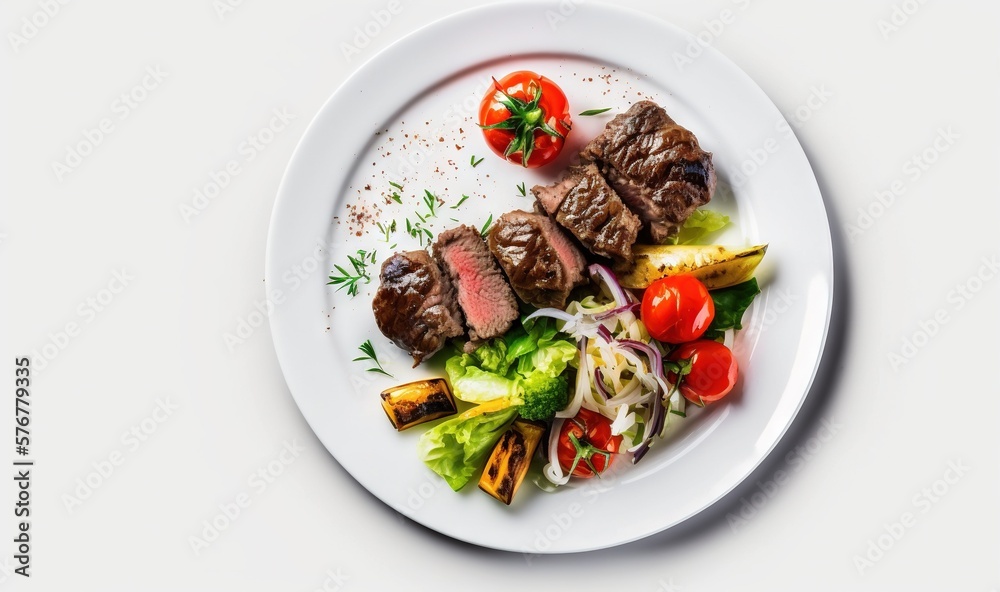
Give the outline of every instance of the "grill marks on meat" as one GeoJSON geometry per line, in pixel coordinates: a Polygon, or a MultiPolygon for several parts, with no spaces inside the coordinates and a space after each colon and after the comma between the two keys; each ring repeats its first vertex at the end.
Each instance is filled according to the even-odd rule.
{"type": "Polygon", "coordinates": [[[448,276],[442,273],[435,262],[426,251],[419,250],[394,254],[383,262],[380,273],[380,285],[375,295],[372,306],[376,322],[381,332],[398,346],[411,354],[416,365],[442,348],[446,340],[463,334],[462,317],[456,302],[454,288],[448,276]]]}
{"type": "Polygon", "coordinates": [[[470,226],[460,226],[439,234],[433,246],[435,257],[456,288],[458,303],[465,316],[470,338],[473,342],[503,335],[518,316],[518,307],[513,293],[477,229],[470,226]]]}
{"type": "Polygon", "coordinates": [[[630,263],[632,259],[632,248],[642,224],[639,218],[626,207],[616,192],[609,186],[595,165],[590,164],[569,169],[562,180],[550,186],[535,186],[531,190],[544,211],[555,218],[558,223],[574,235],[588,250],[597,255],[610,258],[620,263],[630,263]]]}
{"type": "Polygon", "coordinates": [[[717,182],[711,154],[702,150],[692,132],[676,124],[659,105],[643,100],[610,121],[603,132],[581,151],[582,166],[571,167],[557,183],[532,188],[539,214],[516,210],[502,215],[493,224],[486,244],[475,227],[462,226],[440,233],[433,246],[433,258],[426,250],[396,253],[382,264],[379,287],[372,305],[378,327],[389,339],[412,355],[415,366],[441,349],[447,339],[468,333],[471,347],[478,341],[503,335],[518,317],[516,295],[533,306],[563,308],[573,288],[585,282],[583,271],[587,261],[575,242],[556,225],[562,225],[590,252],[625,264],[632,263],[632,247],[644,225],[652,241],[662,242],[676,231],[696,208],[710,201],[717,182]]]}
{"type": "Polygon", "coordinates": [[[587,145],[581,153],[583,162],[593,162],[631,210],[648,225],[650,237],[658,244],[674,233],[696,208],[709,202],[717,184],[711,154],[702,150],[694,134],[674,122],[661,107],[649,101],[641,101],[611,120],[601,134],[587,145]]]}
{"type": "Polygon", "coordinates": [[[552,307],[563,308],[571,290],[585,281],[582,271],[587,262],[581,252],[550,218],[545,215],[516,210],[504,214],[494,222],[488,237],[489,249],[500,263],[512,286],[522,300],[537,307],[552,307]]]}

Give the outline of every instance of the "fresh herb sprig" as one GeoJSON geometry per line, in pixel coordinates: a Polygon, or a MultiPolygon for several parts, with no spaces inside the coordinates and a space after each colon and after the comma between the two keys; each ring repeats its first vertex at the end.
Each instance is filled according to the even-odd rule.
{"type": "Polygon", "coordinates": [[[527,192],[525,183],[523,182],[517,186],[518,191],[522,197],[525,197],[527,192]]]}
{"type": "Polygon", "coordinates": [[[348,255],[348,261],[353,269],[353,273],[338,265],[333,266],[340,275],[334,275],[332,271],[327,285],[337,285],[337,291],[346,288],[349,296],[356,296],[359,290],[359,286],[362,281],[366,284],[371,283],[371,277],[368,271],[368,265],[372,265],[376,263],[376,251],[367,252],[359,249],[355,255],[348,255]]]}
{"type": "Polygon", "coordinates": [[[403,190],[403,186],[398,183],[390,181],[389,185],[396,189],[394,190],[390,196],[390,200],[391,199],[397,203],[402,204],[402,197],[399,192],[403,190]]]}
{"type": "Polygon", "coordinates": [[[385,371],[378,359],[375,351],[370,339],[363,343],[357,348],[365,355],[354,358],[352,361],[369,361],[374,362],[375,366],[367,369],[368,372],[373,372],[382,374],[386,376],[392,377],[392,375],[385,371]]]}
{"type": "Polygon", "coordinates": [[[455,204],[451,206],[450,205],[450,209],[458,209],[465,201],[469,199],[470,196],[468,195],[463,194],[460,200],[455,204]]]}
{"type": "MultiPolygon", "coordinates": [[[[383,235],[383,241],[388,244],[390,241],[390,235],[397,231],[397,224],[395,220],[392,220],[390,223],[384,224],[380,222],[377,223],[377,226],[383,235]]],[[[392,245],[392,249],[397,245],[392,245]]]]}
{"type": "Polygon", "coordinates": [[[586,110],[580,113],[579,112],[579,116],[593,116],[601,114],[607,112],[611,110],[611,108],[601,108],[599,109],[594,109],[586,110]]]}
{"type": "Polygon", "coordinates": [[[420,245],[423,246],[425,238],[429,242],[433,239],[434,235],[430,230],[422,225],[427,221],[419,214],[417,214],[419,221],[413,223],[408,217],[406,220],[406,228],[407,234],[413,238],[418,239],[420,245]]]}
{"type": "Polygon", "coordinates": [[[485,159],[481,157],[477,159],[475,155],[472,155],[470,159],[470,163],[473,168],[477,167],[481,162],[485,159]]]}
{"type": "Polygon", "coordinates": [[[438,204],[438,198],[432,193],[430,191],[425,189],[425,194],[423,198],[424,203],[428,209],[428,213],[427,217],[436,217],[436,208],[438,204]]]}
{"type": "Polygon", "coordinates": [[[485,239],[492,224],[493,218],[492,213],[490,215],[482,227],[480,233],[481,237],[485,239]]]}

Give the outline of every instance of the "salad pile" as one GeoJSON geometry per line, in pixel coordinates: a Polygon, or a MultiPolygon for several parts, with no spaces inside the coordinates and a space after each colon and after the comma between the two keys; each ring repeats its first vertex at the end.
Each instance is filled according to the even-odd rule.
{"type": "MultiPolygon", "coordinates": [[[[587,267],[592,282],[579,299],[570,301],[564,309],[544,308],[525,314],[515,328],[503,336],[488,340],[469,352],[456,352],[445,361],[447,382],[439,380],[439,394],[474,406],[429,429],[419,438],[418,455],[457,492],[478,476],[480,487],[508,504],[535,460],[548,487],[564,485],[574,478],[598,477],[615,462],[638,463],[663,436],[670,422],[686,417],[688,403],[701,407],[724,398],[735,387],[739,370],[730,346],[744,313],[760,290],[754,278],[731,285],[733,273],[722,273],[716,261],[714,277],[725,276],[727,285],[712,289],[693,274],[671,275],[654,280],[638,294],[623,287],[612,270],[597,263],[587,267]],[[506,489],[493,486],[507,482],[506,489]]],[[[416,403],[403,392],[382,399],[412,406],[416,403]]],[[[425,400],[421,403],[428,412],[434,408],[425,400]]],[[[393,408],[388,404],[386,411],[393,420],[393,408]]],[[[721,264],[723,271],[732,267],[730,262],[721,264]]]]}

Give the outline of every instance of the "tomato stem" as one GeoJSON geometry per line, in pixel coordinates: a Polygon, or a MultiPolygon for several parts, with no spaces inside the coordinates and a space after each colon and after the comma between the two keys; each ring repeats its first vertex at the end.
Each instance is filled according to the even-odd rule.
{"type": "Polygon", "coordinates": [[[508,118],[500,122],[490,125],[480,125],[481,130],[500,129],[513,131],[513,138],[509,143],[504,154],[505,158],[520,152],[522,156],[522,165],[527,169],[529,159],[534,148],[535,132],[540,131],[553,137],[564,138],[564,135],[553,128],[544,121],[545,113],[539,106],[542,95],[541,85],[532,79],[528,85],[528,90],[534,92],[530,96],[530,101],[525,101],[509,94],[494,77],[494,87],[503,97],[495,100],[506,108],[510,114],[508,118]]]}
{"type": "Polygon", "coordinates": [[[568,472],[571,476],[582,459],[585,464],[594,474],[600,478],[600,473],[590,459],[596,454],[604,457],[605,461],[605,469],[610,461],[610,452],[597,448],[591,444],[581,442],[574,433],[570,432],[568,436],[576,452],[572,465],[568,472]]]}

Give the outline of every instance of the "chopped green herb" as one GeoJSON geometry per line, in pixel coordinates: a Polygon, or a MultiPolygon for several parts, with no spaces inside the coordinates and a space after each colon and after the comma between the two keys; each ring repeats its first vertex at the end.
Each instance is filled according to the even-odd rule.
{"type": "Polygon", "coordinates": [[[686,413],[682,411],[679,411],[674,409],[670,409],[670,413],[683,417],[686,417],[686,413]]]}
{"type": "Polygon", "coordinates": [[[526,196],[526,186],[524,182],[523,182],[517,186],[517,188],[521,196],[526,196]]]}
{"type": "Polygon", "coordinates": [[[438,198],[428,190],[425,189],[424,202],[427,206],[429,212],[428,217],[436,217],[436,213],[435,209],[438,204],[438,198]]]}
{"type": "Polygon", "coordinates": [[[349,295],[354,296],[358,295],[359,285],[362,280],[366,284],[370,283],[371,279],[367,269],[368,265],[375,263],[376,251],[369,253],[363,250],[358,250],[356,256],[348,255],[348,259],[353,270],[353,274],[340,265],[335,265],[335,269],[341,275],[333,275],[332,271],[327,285],[337,285],[337,292],[346,287],[349,295]]]}
{"type": "Polygon", "coordinates": [[[418,240],[420,245],[423,246],[425,238],[430,242],[433,238],[433,233],[428,229],[423,227],[424,219],[418,213],[417,215],[421,220],[420,222],[412,223],[407,217],[406,222],[406,230],[408,235],[418,240]]]}
{"type": "Polygon", "coordinates": [[[401,204],[402,200],[401,195],[397,192],[393,192],[390,198],[397,203],[401,204]]]}
{"type": "Polygon", "coordinates": [[[389,184],[397,189],[401,191],[403,190],[403,186],[400,184],[390,181],[389,184]]]}
{"type": "Polygon", "coordinates": [[[481,237],[485,239],[488,232],[491,226],[493,219],[493,217],[491,213],[487,220],[483,225],[480,233],[481,237]]]}
{"type": "Polygon", "coordinates": [[[378,361],[376,353],[370,339],[366,341],[360,346],[358,348],[364,355],[353,359],[352,361],[372,361],[376,366],[367,369],[368,372],[373,372],[380,373],[386,376],[392,377],[392,375],[386,372],[382,367],[380,362],[378,361]]]}
{"type": "Polygon", "coordinates": [[[484,159],[485,158],[479,158],[477,159],[475,155],[472,155],[470,161],[471,166],[474,168],[478,166],[484,159]]]}
{"type": "Polygon", "coordinates": [[[384,236],[384,242],[388,243],[390,239],[390,234],[396,231],[397,227],[396,221],[394,220],[390,223],[384,226],[381,222],[377,223],[377,226],[384,236]]]}
{"type": "Polygon", "coordinates": [[[592,116],[601,114],[607,112],[611,110],[611,108],[602,108],[600,109],[594,109],[586,110],[580,113],[579,112],[579,116],[592,116]]]}
{"type": "Polygon", "coordinates": [[[468,195],[463,194],[461,198],[457,203],[452,206],[451,205],[451,209],[458,209],[465,201],[469,199],[468,195]]]}

